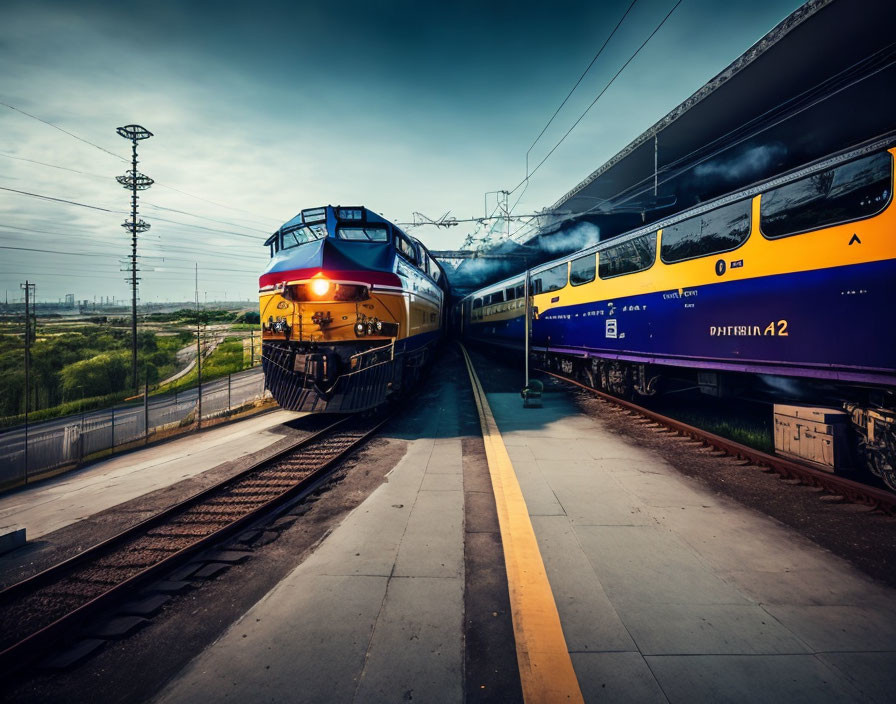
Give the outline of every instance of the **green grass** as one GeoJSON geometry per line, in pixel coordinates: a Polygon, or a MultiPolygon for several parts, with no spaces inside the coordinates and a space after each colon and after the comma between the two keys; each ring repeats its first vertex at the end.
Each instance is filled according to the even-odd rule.
{"type": "MultiPolygon", "coordinates": [[[[244,370],[250,366],[245,358],[242,338],[226,338],[214,351],[209,357],[204,359],[202,365],[202,383],[244,370]]],[[[194,367],[189,373],[173,382],[155,390],[151,395],[174,392],[196,387],[198,376],[198,370],[194,367]]]]}
{"type": "Polygon", "coordinates": [[[687,397],[679,396],[658,397],[648,405],[651,409],[680,421],[761,451],[770,453],[774,451],[773,427],[771,410],[767,405],[723,400],[697,395],[687,397]]]}

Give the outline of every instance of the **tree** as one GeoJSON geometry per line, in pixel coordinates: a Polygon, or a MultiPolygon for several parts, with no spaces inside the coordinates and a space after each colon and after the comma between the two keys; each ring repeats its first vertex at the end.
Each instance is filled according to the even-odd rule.
{"type": "Polygon", "coordinates": [[[130,368],[130,357],[127,351],[104,352],[91,358],[70,364],[63,368],[60,373],[64,398],[75,398],[107,395],[124,389],[128,383],[130,368]]]}

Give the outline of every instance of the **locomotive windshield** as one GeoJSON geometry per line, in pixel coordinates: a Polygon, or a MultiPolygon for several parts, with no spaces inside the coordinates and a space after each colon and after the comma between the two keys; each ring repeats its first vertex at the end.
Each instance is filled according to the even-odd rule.
{"type": "Polygon", "coordinates": [[[344,226],[337,229],[337,237],[341,239],[360,241],[388,242],[389,238],[388,230],[384,227],[372,226],[368,226],[348,227],[344,226]]]}
{"type": "Polygon", "coordinates": [[[327,237],[328,232],[325,224],[321,224],[305,225],[303,224],[282,232],[282,243],[281,248],[286,249],[327,237]]]}

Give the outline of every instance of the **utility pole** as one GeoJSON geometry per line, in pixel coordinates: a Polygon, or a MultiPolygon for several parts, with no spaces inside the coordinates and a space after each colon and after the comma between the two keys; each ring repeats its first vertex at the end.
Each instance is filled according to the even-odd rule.
{"type": "Polygon", "coordinates": [[[117,134],[132,141],[132,169],[123,175],[117,177],[117,181],[126,189],[131,190],[131,220],[123,222],[122,226],[131,233],[132,243],[130,278],[126,280],[132,285],[132,386],[135,394],[138,390],[137,365],[137,288],[138,284],[137,269],[137,235],[148,230],[150,225],[137,217],[138,205],[137,191],[147,189],[155,182],[151,178],[137,171],[137,141],[154,136],[151,132],[138,125],[133,124],[117,128],[117,134]]]}
{"type": "Polygon", "coordinates": [[[527,265],[524,287],[524,298],[525,302],[524,309],[524,363],[525,367],[524,380],[524,388],[529,387],[529,364],[530,342],[530,315],[531,317],[530,298],[531,294],[530,287],[530,270],[527,265]]]}
{"type": "Polygon", "coordinates": [[[31,346],[34,336],[31,313],[29,309],[34,307],[31,295],[35,290],[36,284],[27,281],[19,286],[25,291],[25,355],[24,359],[25,365],[25,412],[24,435],[24,481],[27,485],[28,477],[28,427],[30,407],[30,374],[31,346]]]}
{"type": "Polygon", "coordinates": [[[201,356],[202,352],[201,343],[201,324],[197,321],[197,377],[198,381],[197,390],[198,397],[197,410],[197,429],[201,429],[202,403],[202,384],[201,369],[202,361],[201,356]]]}
{"type": "Polygon", "coordinates": [[[198,261],[195,264],[195,302],[196,310],[199,310],[198,284],[198,261]]]}

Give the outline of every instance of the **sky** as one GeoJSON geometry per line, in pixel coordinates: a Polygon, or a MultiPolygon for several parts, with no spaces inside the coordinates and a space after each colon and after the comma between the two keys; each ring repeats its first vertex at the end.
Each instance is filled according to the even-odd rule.
{"type": "MultiPolygon", "coordinates": [[[[131,299],[123,263],[130,252],[129,234],[120,226],[129,213],[129,194],[113,178],[130,168],[130,143],[116,134],[116,127],[137,122],[155,135],[139,144],[139,169],[157,182],[140,196],[140,216],[152,226],[139,240],[141,301],[193,300],[195,265],[199,264],[199,302],[256,298],[258,276],[267,262],[266,237],[301,209],[326,204],[363,205],[397,223],[412,222],[414,211],[430,216],[479,217],[495,209],[493,190],[511,190],[515,215],[548,207],[735,59],[802,3],[788,0],[641,0],[505,2],[174,2],[130,3],[3,0],[0,9],[0,283],[10,301],[21,299],[24,279],[36,282],[38,300],[55,301],[72,292],[77,300],[131,299]],[[544,134],[537,137],[628,9],[624,21],[544,134]],[[674,7],[672,14],[590,110],[586,108],[674,7]],[[526,154],[533,168],[560,142],[553,154],[526,180],[526,154]],[[584,112],[584,118],[561,143],[562,136],[584,112]]],[[[431,249],[458,248],[476,226],[464,223],[448,229],[423,227],[409,229],[431,249]]]]}

